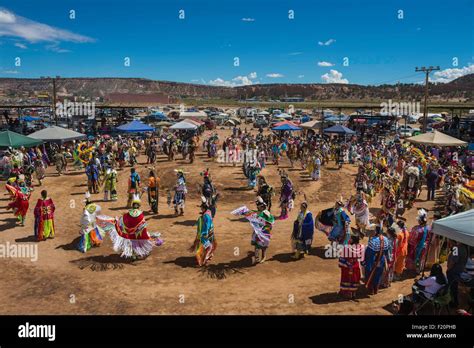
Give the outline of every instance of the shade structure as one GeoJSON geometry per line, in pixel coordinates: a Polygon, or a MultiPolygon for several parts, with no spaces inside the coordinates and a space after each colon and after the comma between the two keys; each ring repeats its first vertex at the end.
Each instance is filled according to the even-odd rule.
{"type": "Polygon", "coordinates": [[[340,124],[324,129],[324,133],[342,134],[347,135],[355,134],[355,131],[352,130],[342,125],[338,125],[340,124]]]}
{"type": "Polygon", "coordinates": [[[46,142],[64,142],[82,139],[86,137],[86,135],[78,132],[57,126],[51,126],[28,135],[32,138],[42,140],[46,142]]]}
{"type": "Polygon", "coordinates": [[[27,147],[31,147],[36,146],[43,143],[43,141],[36,139],[17,133],[10,131],[5,131],[0,133],[0,148],[13,147],[11,148],[27,147]]]}
{"type": "Polygon", "coordinates": [[[20,117],[20,121],[29,122],[31,122],[41,120],[41,118],[40,117],[36,117],[30,116],[26,115],[28,116],[22,116],[20,117]]]}
{"type": "Polygon", "coordinates": [[[277,131],[300,131],[301,129],[301,128],[295,125],[287,124],[282,124],[282,125],[272,128],[272,130],[277,131]]]}
{"type": "Polygon", "coordinates": [[[469,144],[464,141],[458,139],[435,130],[434,132],[421,134],[407,138],[406,141],[417,144],[433,145],[440,146],[465,146],[469,144]]]}
{"type": "Polygon", "coordinates": [[[188,118],[188,119],[183,120],[183,122],[188,122],[188,123],[196,125],[198,127],[199,127],[205,124],[205,123],[200,121],[188,118]]]}
{"type": "Polygon", "coordinates": [[[453,215],[437,220],[433,222],[432,231],[435,234],[443,236],[470,246],[474,246],[474,209],[453,215]]]}
{"type": "Polygon", "coordinates": [[[179,122],[170,127],[170,129],[177,130],[194,130],[198,128],[198,126],[189,122],[182,121],[180,122],[179,122]]]}
{"type": "Polygon", "coordinates": [[[140,121],[136,120],[133,121],[128,123],[117,127],[117,130],[123,132],[135,133],[144,132],[151,132],[155,130],[156,129],[140,121]]]}
{"type": "Polygon", "coordinates": [[[301,124],[300,127],[306,129],[317,129],[321,128],[322,124],[322,122],[321,121],[313,120],[314,121],[309,121],[301,124]]]}
{"type": "Polygon", "coordinates": [[[183,119],[186,118],[206,118],[208,117],[206,113],[202,111],[184,111],[179,113],[179,118],[183,119]]]}
{"type": "Polygon", "coordinates": [[[287,124],[298,127],[299,126],[295,123],[290,121],[284,120],[286,121],[281,121],[277,123],[274,124],[274,127],[279,127],[279,126],[287,124]]]}

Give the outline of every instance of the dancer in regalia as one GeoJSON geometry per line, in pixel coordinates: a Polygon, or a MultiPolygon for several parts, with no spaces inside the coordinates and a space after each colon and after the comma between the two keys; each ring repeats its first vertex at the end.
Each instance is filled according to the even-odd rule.
{"type": "Polygon", "coordinates": [[[366,230],[370,225],[369,216],[369,207],[367,202],[365,198],[365,194],[360,190],[357,194],[352,197],[349,201],[348,207],[348,211],[355,216],[355,221],[359,231],[360,236],[363,237],[365,236],[366,230]]]}
{"type": "Polygon", "coordinates": [[[382,228],[377,225],[374,237],[370,238],[366,249],[363,264],[365,268],[365,279],[366,287],[370,295],[377,294],[382,278],[383,273],[386,266],[388,255],[389,245],[388,239],[382,233],[382,228]]]}
{"type": "Polygon", "coordinates": [[[104,181],[104,201],[110,201],[108,200],[116,201],[117,199],[117,192],[118,174],[116,170],[109,164],[111,163],[107,163],[106,166],[104,181]]]}
{"type": "Polygon", "coordinates": [[[411,231],[409,235],[408,244],[408,252],[406,260],[406,267],[409,271],[413,271],[418,274],[422,271],[424,267],[423,262],[425,261],[425,257],[429,243],[431,239],[431,227],[427,223],[427,212],[423,209],[419,209],[418,214],[418,225],[414,226],[411,231]]]}
{"type": "Polygon", "coordinates": [[[214,226],[211,212],[207,203],[207,199],[204,197],[202,197],[201,210],[201,214],[197,221],[197,232],[195,240],[191,247],[191,251],[195,253],[197,262],[199,266],[206,266],[213,256],[217,246],[214,230],[214,226]]]}
{"type": "Polygon", "coordinates": [[[285,172],[280,173],[282,185],[281,189],[280,200],[280,204],[281,212],[278,218],[280,220],[286,220],[289,216],[289,212],[293,207],[294,202],[294,198],[295,192],[294,194],[293,186],[291,181],[285,172]]]}
{"type": "Polygon", "coordinates": [[[148,181],[147,194],[148,192],[148,202],[152,212],[156,214],[158,213],[159,188],[160,180],[156,175],[154,170],[150,170],[148,181]]]}
{"type": "Polygon", "coordinates": [[[328,238],[331,242],[335,241],[341,244],[348,244],[350,237],[350,218],[344,210],[344,204],[341,196],[341,199],[336,202],[333,213],[332,217],[333,219],[333,223],[332,228],[329,234],[328,238]]]}
{"type": "Polygon", "coordinates": [[[160,234],[149,234],[147,230],[147,224],[143,213],[140,209],[141,202],[137,193],[132,200],[132,208],[120,218],[112,218],[105,216],[97,216],[97,225],[108,232],[112,242],[114,250],[121,253],[121,257],[132,258],[133,260],[146,258],[151,252],[154,246],[162,245],[162,240],[158,238],[160,234]]]}
{"type": "Polygon", "coordinates": [[[251,243],[254,247],[254,264],[266,262],[266,251],[270,244],[272,227],[275,220],[272,214],[267,209],[266,204],[261,197],[257,197],[256,206],[257,204],[257,210],[250,210],[245,206],[237,209],[232,212],[233,215],[238,215],[246,217],[250,222],[253,228],[253,231],[251,243]]]}
{"type": "Polygon", "coordinates": [[[269,211],[271,211],[272,203],[272,196],[274,195],[273,188],[273,187],[268,184],[264,176],[260,175],[258,178],[258,185],[257,196],[261,197],[266,204],[269,211]]]}
{"type": "Polygon", "coordinates": [[[8,204],[7,209],[12,209],[15,216],[17,216],[20,226],[24,226],[24,224],[29,206],[30,191],[22,177],[17,180],[17,187],[6,183],[6,188],[9,192],[11,196],[12,202],[8,204]]]}
{"type": "Polygon", "coordinates": [[[127,208],[131,208],[132,207],[133,197],[138,194],[138,191],[140,187],[141,181],[139,174],[136,172],[135,168],[132,167],[130,171],[131,172],[128,184],[128,195],[127,208]]]}
{"type": "Polygon", "coordinates": [[[91,249],[92,247],[101,246],[105,232],[100,228],[98,226],[96,220],[98,215],[101,211],[101,207],[98,205],[90,201],[90,194],[88,191],[85,196],[85,205],[82,216],[81,221],[81,229],[80,231],[81,237],[77,246],[78,250],[84,253],[91,249]]]}
{"type": "Polygon", "coordinates": [[[174,188],[175,192],[173,201],[174,205],[175,213],[177,215],[184,215],[184,210],[187,192],[186,181],[184,173],[182,170],[175,170],[177,174],[177,182],[174,188]]]}
{"type": "Polygon", "coordinates": [[[308,209],[308,205],[306,201],[301,204],[300,211],[297,218],[294,223],[292,236],[291,237],[294,254],[293,259],[299,259],[305,255],[309,253],[313,239],[314,231],[314,222],[312,213],[308,209]]]}
{"type": "Polygon", "coordinates": [[[38,200],[34,210],[35,222],[34,229],[34,233],[37,241],[42,241],[51,238],[55,238],[55,231],[54,218],[55,206],[53,200],[49,198],[46,189],[41,192],[41,198],[38,200]]]}
{"type": "Polygon", "coordinates": [[[360,261],[363,255],[363,246],[359,242],[359,237],[354,235],[353,235],[350,240],[349,244],[345,247],[346,254],[339,258],[339,266],[341,270],[340,290],[339,295],[344,298],[349,299],[355,299],[356,293],[360,286],[361,275],[360,266],[360,261]]]}

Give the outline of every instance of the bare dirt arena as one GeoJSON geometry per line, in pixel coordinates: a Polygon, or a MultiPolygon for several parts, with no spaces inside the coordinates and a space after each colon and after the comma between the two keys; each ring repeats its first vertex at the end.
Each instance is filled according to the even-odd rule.
{"type": "MultiPolygon", "coordinates": [[[[200,145],[194,164],[190,165],[178,155],[178,160],[170,162],[161,154],[155,166],[161,179],[159,215],[146,214],[149,231],[162,233],[165,243],[144,260],[131,262],[121,258],[112,249],[110,239],[105,236],[103,245],[84,254],[76,249],[86,183],[84,171],[70,171],[59,177],[51,166],[41,188],[36,186],[31,198],[25,227],[15,226],[16,220],[11,212],[5,209],[8,199],[6,195],[1,197],[0,220],[0,243],[36,243],[33,234],[34,217],[33,210],[41,190],[46,188],[56,204],[56,238],[38,243],[38,261],[33,262],[29,259],[7,258],[0,259],[0,275],[1,281],[0,314],[370,314],[389,315],[391,302],[401,294],[409,294],[413,279],[392,283],[391,287],[369,297],[362,288],[356,301],[341,300],[338,296],[340,273],[336,259],[324,259],[327,238],[322,232],[316,231],[311,254],[301,261],[291,260],[290,234],[298,209],[292,211],[288,220],[275,223],[266,262],[253,267],[249,254],[254,248],[250,245],[251,229],[249,223],[231,215],[230,211],[243,205],[254,208],[255,191],[245,189],[247,183],[240,166],[226,165],[210,161],[200,145]],[[197,268],[194,256],[188,250],[194,240],[196,231],[194,224],[198,216],[200,195],[196,184],[203,182],[200,174],[207,166],[221,195],[214,224],[218,245],[215,257],[208,268],[197,268]],[[188,194],[184,216],[175,217],[173,208],[166,205],[166,188],[171,188],[175,182],[174,168],[183,168],[187,173],[188,194]]],[[[323,168],[321,181],[313,182],[298,163],[292,170],[286,157],[279,165],[287,170],[298,192],[306,194],[312,214],[331,206],[340,195],[347,199],[354,190],[353,182],[357,167],[346,164],[342,170],[337,170],[333,161],[323,168]]],[[[101,205],[103,215],[117,216],[125,213],[127,183],[130,168],[119,171],[119,201],[102,203],[103,194],[92,195],[92,199],[101,205]]],[[[270,164],[262,173],[277,191],[272,212],[276,215],[280,181],[276,166],[270,164]]],[[[432,217],[432,203],[426,204],[424,190],[414,208],[405,214],[409,228],[414,226],[417,206],[427,209],[432,217]]],[[[148,175],[145,155],[140,155],[138,170],[144,184],[148,175]]],[[[372,201],[371,213],[376,214],[380,203],[378,197],[372,201]]],[[[142,209],[147,212],[149,208],[144,195],[142,209]]],[[[299,193],[294,206],[298,206],[304,197],[299,193]]],[[[219,130],[220,140],[230,131],[219,130]]],[[[200,142],[208,135],[207,130],[200,142]]]]}

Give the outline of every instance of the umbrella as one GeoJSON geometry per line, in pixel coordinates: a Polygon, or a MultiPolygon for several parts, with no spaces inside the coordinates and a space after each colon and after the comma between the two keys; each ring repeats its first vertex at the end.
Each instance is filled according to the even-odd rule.
{"type": "Polygon", "coordinates": [[[179,122],[170,127],[170,129],[179,130],[194,130],[198,128],[199,127],[194,124],[188,122],[183,121],[179,122]]]}
{"type": "Polygon", "coordinates": [[[145,132],[151,132],[155,130],[156,129],[140,121],[135,120],[133,121],[128,123],[117,127],[117,130],[124,132],[134,133],[145,132]]]}
{"type": "Polygon", "coordinates": [[[75,140],[82,139],[86,137],[86,135],[78,132],[57,126],[51,126],[28,135],[32,138],[42,140],[46,142],[65,142],[75,140]]]}
{"type": "Polygon", "coordinates": [[[30,137],[10,131],[5,131],[0,133],[0,147],[7,147],[18,148],[23,146],[26,147],[31,147],[36,146],[44,142],[42,140],[34,139],[30,137]]]}
{"type": "Polygon", "coordinates": [[[464,146],[468,145],[468,143],[435,130],[434,132],[421,134],[407,138],[406,141],[418,144],[422,144],[442,146],[464,146]]]}
{"type": "Polygon", "coordinates": [[[324,129],[324,133],[331,133],[348,135],[349,134],[355,134],[355,131],[352,130],[342,125],[334,125],[334,126],[324,129]]]}
{"type": "Polygon", "coordinates": [[[453,215],[437,220],[433,222],[432,231],[435,234],[447,237],[448,238],[462,243],[474,247],[474,231],[473,227],[474,215],[474,209],[453,215]]]}
{"type": "Polygon", "coordinates": [[[282,125],[272,128],[272,130],[277,131],[300,131],[301,129],[301,128],[295,125],[287,124],[282,124],[282,125]]]}

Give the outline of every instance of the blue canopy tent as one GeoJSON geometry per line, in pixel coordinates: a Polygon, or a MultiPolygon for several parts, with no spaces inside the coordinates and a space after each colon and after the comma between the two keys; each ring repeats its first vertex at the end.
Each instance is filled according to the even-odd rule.
{"type": "Polygon", "coordinates": [[[140,121],[135,120],[133,121],[128,123],[117,127],[117,130],[123,132],[132,133],[147,132],[151,132],[155,131],[155,128],[148,125],[140,121]]]}
{"type": "Polygon", "coordinates": [[[283,124],[276,127],[272,128],[273,131],[298,131],[302,130],[300,127],[292,125],[293,124],[283,124]]]}
{"type": "Polygon", "coordinates": [[[26,116],[21,116],[19,121],[30,122],[41,120],[41,118],[40,117],[26,116]]]}
{"type": "Polygon", "coordinates": [[[474,151],[474,143],[469,143],[468,147],[468,151],[474,151]]]}
{"type": "Polygon", "coordinates": [[[331,133],[345,135],[349,135],[356,134],[356,132],[342,125],[338,125],[340,124],[324,129],[324,133],[331,133]]]}

